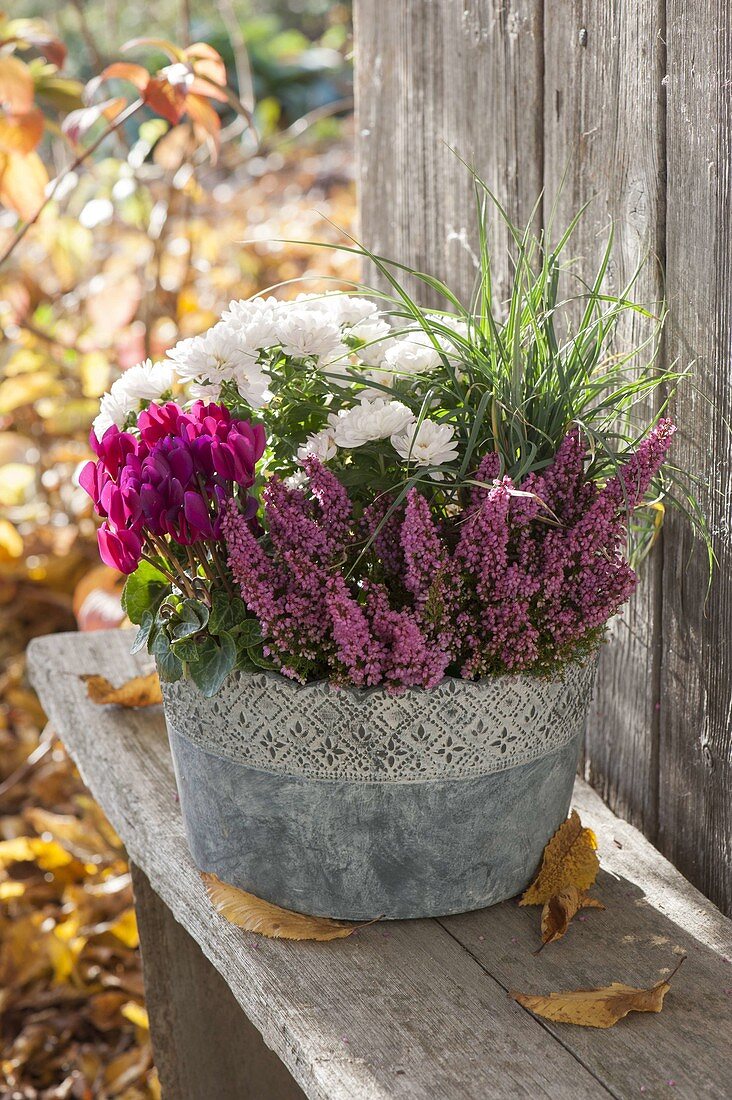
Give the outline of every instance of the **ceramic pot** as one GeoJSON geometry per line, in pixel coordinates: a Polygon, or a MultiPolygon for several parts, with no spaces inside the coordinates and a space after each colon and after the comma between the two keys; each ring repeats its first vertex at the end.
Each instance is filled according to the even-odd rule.
{"type": "Polygon", "coordinates": [[[476,909],[507,899],[526,887],[538,866],[544,846],[568,812],[595,666],[593,662],[570,665],[561,680],[549,681],[523,674],[503,675],[472,683],[449,677],[431,691],[412,689],[394,697],[379,689],[334,689],[324,682],[301,686],[271,672],[233,673],[215,698],[205,699],[190,679],[163,685],[164,706],[187,837],[197,865],[233,885],[291,910],[345,919],[432,917],[476,909]]]}

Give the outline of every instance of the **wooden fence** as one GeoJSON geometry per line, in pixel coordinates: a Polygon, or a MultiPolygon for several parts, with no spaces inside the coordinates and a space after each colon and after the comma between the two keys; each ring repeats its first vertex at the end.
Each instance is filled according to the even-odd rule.
{"type": "Polygon", "coordinates": [[[702,497],[714,537],[719,569],[706,604],[706,562],[679,516],[670,515],[637,593],[602,660],[596,703],[586,734],[585,773],[613,808],[639,826],[684,873],[727,912],[732,911],[732,603],[730,474],[732,250],[732,8],[727,0],[375,0],[356,0],[357,110],[362,238],[373,248],[438,275],[466,295],[473,285],[473,197],[469,179],[449,147],[473,164],[519,221],[526,220],[540,191],[554,197],[569,162],[569,174],[560,198],[559,220],[566,223],[582,202],[595,195],[573,253],[595,260],[611,218],[615,222],[616,250],[610,281],[617,288],[645,253],[661,261],[648,264],[636,293],[645,301],[667,300],[672,312],[664,339],[664,361],[695,362],[696,385],[685,385],[672,408],[682,429],[674,456],[704,478],[702,497]]]}

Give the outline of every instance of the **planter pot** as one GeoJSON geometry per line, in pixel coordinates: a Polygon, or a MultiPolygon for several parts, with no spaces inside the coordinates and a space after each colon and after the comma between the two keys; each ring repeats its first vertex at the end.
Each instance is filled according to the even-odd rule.
{"type": "Polygon", "coordinates": [[[545,844],[568,813],[595,662],[570,666],[562,681],[544,681],[528,675],[503,675],[475,683],[448,678],[431,691],[413,689],[394,697],[380,690],[332,689],[325,682],[300,686],[272,672],[234,673],[216,697],[206,700],[190,680],[163,685],[164,705],[184,821],[192,854],[200,869],[216,873],[222,880],[281,906],[314,915],[351,919],[427,917],[467,911],[502,901],[525,888],[537,868],[545,844]]]}

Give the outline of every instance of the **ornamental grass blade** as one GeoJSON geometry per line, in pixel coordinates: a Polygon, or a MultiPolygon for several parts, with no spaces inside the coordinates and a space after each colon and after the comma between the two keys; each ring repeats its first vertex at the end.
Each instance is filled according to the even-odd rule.
{"type": "Polygon", "coordinates": [[[603,988],[552,993],[545,996],[533,996],[511,991],[511,996],[520,1004],[535,1014],[552,1021],[596,1028],[610,1028],[631,1012],[661,1012],[665,996],[671,987],[669,983],[683,962],[683,957],[677,966],[667,977],[648,989],[638,988],[615,982],[603,988]]]}
{"type": "Polygon", "coordinates": [[[162,695],[158,675],[154,671],[148,674],[135,677],[116,688],[104,677],[99,675],[83,675],[79,678],[87,684],[87,696],[93,703],[101,705],[111,704],[130,708],[145,707],[161,703],[162,695]]]}
{"type": "Polygon", "coordinates": [[[583,892],[589,889],[595,881],[599,868],[599,860],[596,853],[597,841],[594,832],[590,829],[582,826],[579,816],[574,809],[570,816],[560,827],[549,841],[544,851],[541,866],[535,880],[527,889],[520,900],[519,905],[543,905],[571,885],[583,892]]]}
{"type": "Polygon", "coordinates": [[[605,909],[604,903],[582,891],[577,886],[571,885],[546,901],[542,912],[541,923],[542,947],[550,943],[555,942],[563,937],[576,914],[582,909],[587,908],[605,909]]]}
{"type": "Polygon", "coordinates": [[[201,876],[212,904],[218,913],[231,923],[269,938],[277,938],[302,941],[306,940],[325,941],[348,937],[357,929],[365,924],[346,924],[327,918],[312,917],[284,909],[225,883],[212,873],[201,872],[201,876]]]}

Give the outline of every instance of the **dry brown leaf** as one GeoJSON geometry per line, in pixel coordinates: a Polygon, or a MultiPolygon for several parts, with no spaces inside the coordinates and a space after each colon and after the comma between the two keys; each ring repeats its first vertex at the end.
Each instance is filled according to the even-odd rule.
{"type": "Polygon", "coordinates": [[[249,931],[258,933],[270,938],[327,941],[350,936],[361,924],[345,924],[326,918],[311,917],[284,909],[224,883],[214,874],[202,871],[201,875],[210,899],[216,911],[228,921],[249,931]]]}
{"type": "Polygon", "coordinates": [[[684,961],[683,957],[677,966],[667,977],[648,989],[641,989],[615,982],[604,988],[553,993],[545,996],[533,996],[511,991],[511,995],[521,1005],[536,1014],[556,1022],[569,1023],[590,1027],[609,1028],[631,1012],[661,1012],[664,998],[671,987],[669,982],[684,961]]]}
{"type": "Polygon", "coordinates": [[[104,677],[97,675],[83,675],[79,678],[86,682],[88,698],[96,704],[113,704],[129,708],[144,707],[161,703],[162,697],[158,676],[155,671],[148,674],[135,677],[116,688],[104,677]]]}
{"type": "Polygon", "coordinates": [[[544,906],[541,919],[542,946],[557,941],[563,937],[575,915],[582,909],[587,908],[606,909],[601,901],[580,890],[577,886],[571,885],[549,899],[544,906]]]}
{"type": "Polygon", "coordinates": [[[549,841],[544,851],[541,866],[533,883],[527,889],[520,900],[519,905],[543,905],[571,885],[583,892],[593,885],[599,869],[599,860],[596,853],[597,841],[594,832],[590,829],[582,826],[579,816],[574,809],[570,816],[560,827],[549,841]]]}

